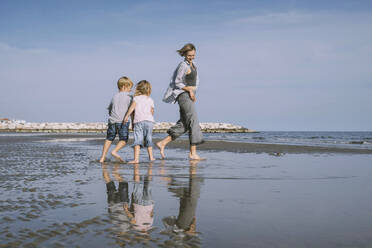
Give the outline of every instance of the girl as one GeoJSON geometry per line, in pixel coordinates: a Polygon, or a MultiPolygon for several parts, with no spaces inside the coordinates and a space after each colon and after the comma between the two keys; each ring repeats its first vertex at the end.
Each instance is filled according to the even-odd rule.
{"type": "Polygon", "coordinates": [[[142,80],[137,84],[135,94],[132,103],[129,108],[129,109],[124,118],[124,123],[127,123],[130,115],[134,112],[134,118],[132,114],[132,121],[134,125],[133,131],[134,135],[134,160],[127,163],[139,163],[140,147],[147,147],[148,154],[150,162],[155,160],[152,153],[152,133],[154,122],[154,100],[150,97],[151,91],[151,85],[147,80],[142,80]]]}

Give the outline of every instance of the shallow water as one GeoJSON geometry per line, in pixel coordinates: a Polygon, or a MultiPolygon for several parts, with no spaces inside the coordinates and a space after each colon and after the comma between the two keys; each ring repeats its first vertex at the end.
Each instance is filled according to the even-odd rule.
{"type": "MultiPolygon", "coordinates": [[[[372,246],[372,213],[371,208],[372,178],[371,155],[342,155],[287,154],[281,157],[262,154],[218,152],[199,152],[207,161],[191,162],[186,159],[187,151],[180,149],[167,149],[167,160],[148,163],[145,152],[141,153],[142,163],[137,166],[113,163],[111,159],[103,166],[97,162],[101,149],[101,145],[94,145],[83,139],[47,139],[48,135],[40,136],[1,136],[0,141],[0,192],[0,247],[141,247],[145,246],[156,247],[366,247],[372,246]],[[138,205],[153,204],[153,212],[147,215],[140,211],[131,211],[130,207],[135,200],[132,196],[135,184],[146,195],[138,205]],[[116,190],[108,192],[106,184],[112,180],[116,190]],[[124,206],[129,208],[129,215],[124,206]]],[[[125,147],[121,154],[126,159],[132,159],[131,149],[125,147]]],[[[154,157],[160,157],[156,149],[154,157]]]]}
{"type": "Polygon", "coordinates": [[[265,132],[253,133],[205,133],[204,135],[207,140],[226,140],[230,141],[251,143],[272,144],[301,145],[310,146],[332,147],[345,148],[372,149],[372,132],[355,132],[315,131],[263,131],[265,132]]]}

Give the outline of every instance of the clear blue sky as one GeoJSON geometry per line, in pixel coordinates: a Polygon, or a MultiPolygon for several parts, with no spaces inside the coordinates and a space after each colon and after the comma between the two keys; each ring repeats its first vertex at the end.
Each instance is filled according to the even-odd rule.
{"type": "Polygon", "coordinates": [[[372,131],[372,1],[275,1],[60,1],[4,1],[0,2],[0,116],[37,122],[75,122],[96,121],[105,122],[107,117],[106,108],[112,96],[116,91],[116,81],[120,76],[127,75],[135,82],[146,78],[153,86],[153,95],[156,105],[156,121],[178,121],[178,106],[163,103],[161,99],[173,71],[181,59],[175,51],[190,41],[197,46],[197,61],[201,83],[198,93],[197,108],[201,122],[226,122],[238,124],[257,130],[281,130],[372,131]]]}

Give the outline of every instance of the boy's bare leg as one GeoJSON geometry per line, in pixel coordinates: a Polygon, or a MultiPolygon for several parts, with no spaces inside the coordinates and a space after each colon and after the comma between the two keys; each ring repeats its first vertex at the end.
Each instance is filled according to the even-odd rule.
{"type": "Polygon", "coordinates": [[[155,161],[155,157],[154,159],[153,154],[152,149],[153,151],[152,147],[147,147],[147,150],[150,162],[151,161],[155,161]]]}
{"type": "Polygon", "coordinates": [[[164,151],[165,147],[168,143],[172,141],[172,140],[171,136],[168,136],[166,137],[162,140],[156,143],[156,145],[160,150],[161,158],[164,159],[165,157],[164,151]]]}
{"type": "Polygon", "coordinates": [[[190,148],[189,159],[194,160],[203,160],[206,158],[202,158],[197,154],[196,149],[196,145],[190,145],[190,148]]]}
{"type": "Polygon", "coordinates": [[[103,177],[106,183],[106,184],[110,182],[111,180],[111,178],[110,178],[108,170],[106,164],[102,163],[102,165],[103,177]]]}
{"type": "Polygon", "coordinates": [[[110,146],[112,142],[113,141],[108,140],[105,140],[103,147],[102,154],[100,159],[99,162],[102,163],[104,162],[108,151],[110,146]]]}
{"type": "Polygon", "coordinates": [[[122,140],[120,140],[117,144],[116,146],[111,153],[111,154],[116,160],[120,162],[124,162],[124,161],[117,152],[121,149],[126,145],[126,142],[122,140]]]}
{"type": "Polygon", "coordinates": [[[134,160],[127,162],[130,164],[134,164],[139,163],[139,159],[140,147],[141,146],[138,145],[134,146],[134,160]]]}

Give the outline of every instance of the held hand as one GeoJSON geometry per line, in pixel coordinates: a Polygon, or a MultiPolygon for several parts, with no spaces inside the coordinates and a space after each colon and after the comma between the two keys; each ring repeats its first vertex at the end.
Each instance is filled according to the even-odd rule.
{"type": "Polygon", "coordinates": [[[129,117],[126,116],[123,121],[123,124],[126,124],[128,121],[129,117]]]}
{"type": "Polygon", "coordinates": [[[189,96],[192,101],[195,102],[196,100],[195,94],[193,90],[190,90],[189,92],[189,96]]]}

